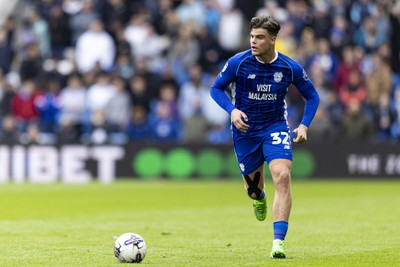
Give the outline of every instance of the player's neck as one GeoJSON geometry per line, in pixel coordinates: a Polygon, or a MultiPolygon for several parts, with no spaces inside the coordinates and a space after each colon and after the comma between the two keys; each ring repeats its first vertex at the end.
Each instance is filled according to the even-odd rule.
{"type": "Polygon", "coordinates": [[[257,60],[264,63],[271,63],[276,59],[277,55],[277,51],[274,49],[273,49],[262,55],[258,56],[256,56],[257,60]]]}

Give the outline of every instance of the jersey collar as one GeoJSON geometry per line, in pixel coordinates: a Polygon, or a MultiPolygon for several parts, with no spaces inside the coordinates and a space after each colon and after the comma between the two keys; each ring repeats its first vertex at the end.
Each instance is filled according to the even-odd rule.
{"type": "Polygon", "coordinates": [[[277,60],[278,56],[278,53],[276,49],[275,51],[275,55],[273,59],[268,63],[264,62],[260,60],[255,56],[256,60],[261,63],[264,64],[270,64],[277,60]]]}

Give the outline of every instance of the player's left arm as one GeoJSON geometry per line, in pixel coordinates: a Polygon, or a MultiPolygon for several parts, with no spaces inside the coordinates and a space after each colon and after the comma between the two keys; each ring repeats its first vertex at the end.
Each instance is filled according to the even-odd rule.
{"type": "Polygon", "coordinates": [[[297,135],[293,140],[296,143],[304,143],[307,139],[307,131],[314,117],[318,107],[319,103],[319,96],[313,84],[308,77],[305,71],[299,64],[294,66],[293,83],[299,91],[301,95],[305,98],[306,102],[305,105],[302,119],[300,125],[292,131],[297,135]]]}

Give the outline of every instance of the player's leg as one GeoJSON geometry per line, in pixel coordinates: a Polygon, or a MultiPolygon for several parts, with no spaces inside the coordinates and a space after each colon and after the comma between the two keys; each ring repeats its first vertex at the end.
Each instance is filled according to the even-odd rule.
{"type": "Polygon", "coordinates": [[[267,212],[266,197],[266,193],[264,187],[264,165],[262,164],[253,172],[249,174],[242,174],[244,182],[245,189],[248,195],[253,201],[253,206],[255,215],[258,220],[261,221],[265,220],[267,212]]]}
{"type": "Polygon", "coordinates": [[[273,217],[274,221],[288,221],[289,219],[292,204],[291,185],[291,171],[292,161],[285,159],[276,159],[271,161],[269,165],[270,172],[275,186],[275,193],[273,205],[273,217]]]}
{"type": "Polygon", "coordinates": [[[269,167],[271,174],[275,187],[275,194],[273,204],[274,235],[273,246],[271,252],[271,258],[285,258],[286,256],[284,249],[284,241],[288,228],[288,223],[292,204],[291,185],[291,168],[292,164],[291,160],[285,159],[274,159],[269,163],[269,167]]]}
{"type": "Polygon", "coordinates": [[[284,242],[288,227],[288,223],[292,201],[290,187],[290,175],[292,160],[292,148],[289,129],[287,123],[276,123],[275,125],[271,125],[266,132],[263,147],[265,159],[268,163],[270,172],[275,186],[275,194],[273,204],[273,220],[274,236],[273,245],[271,253],[271,257],[276,258],[285,258],[286,256],[283,248],[284,242]]]}
{"type": "Polygon", "coordinates": [[[244,182],[245,189],[248,195],[253,201],[253,207],[257,219],[261,221],[265,219],[267,211],[264,184],[264,165],[265,159],[264,159],[262,138],[243,135],[234,131],[233,134],[234,148],[238,163],[244,182]]]}

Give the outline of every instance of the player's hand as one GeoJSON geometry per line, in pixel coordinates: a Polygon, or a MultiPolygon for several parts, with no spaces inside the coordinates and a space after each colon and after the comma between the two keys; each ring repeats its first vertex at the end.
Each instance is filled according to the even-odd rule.
{"type": "Polygon", "coordinates": [[[238,130],[242,132],[246,132],[248,130],[249,126],[249,125],[244,122],[248,122],[248,118],[246,114],[238,109],[234,109],[231,113],[231,119],[233,123],[238,130]]]}
{"type": "Polygon", "coordinates": [[[294,142],[299,144],[303,143],[307,141],[307,132],[308,128],[305,125],[301,124],[300,124],[298,128],[294,129],[293,132],[294,133],[297,135],[293,140],[294,142]]]}

